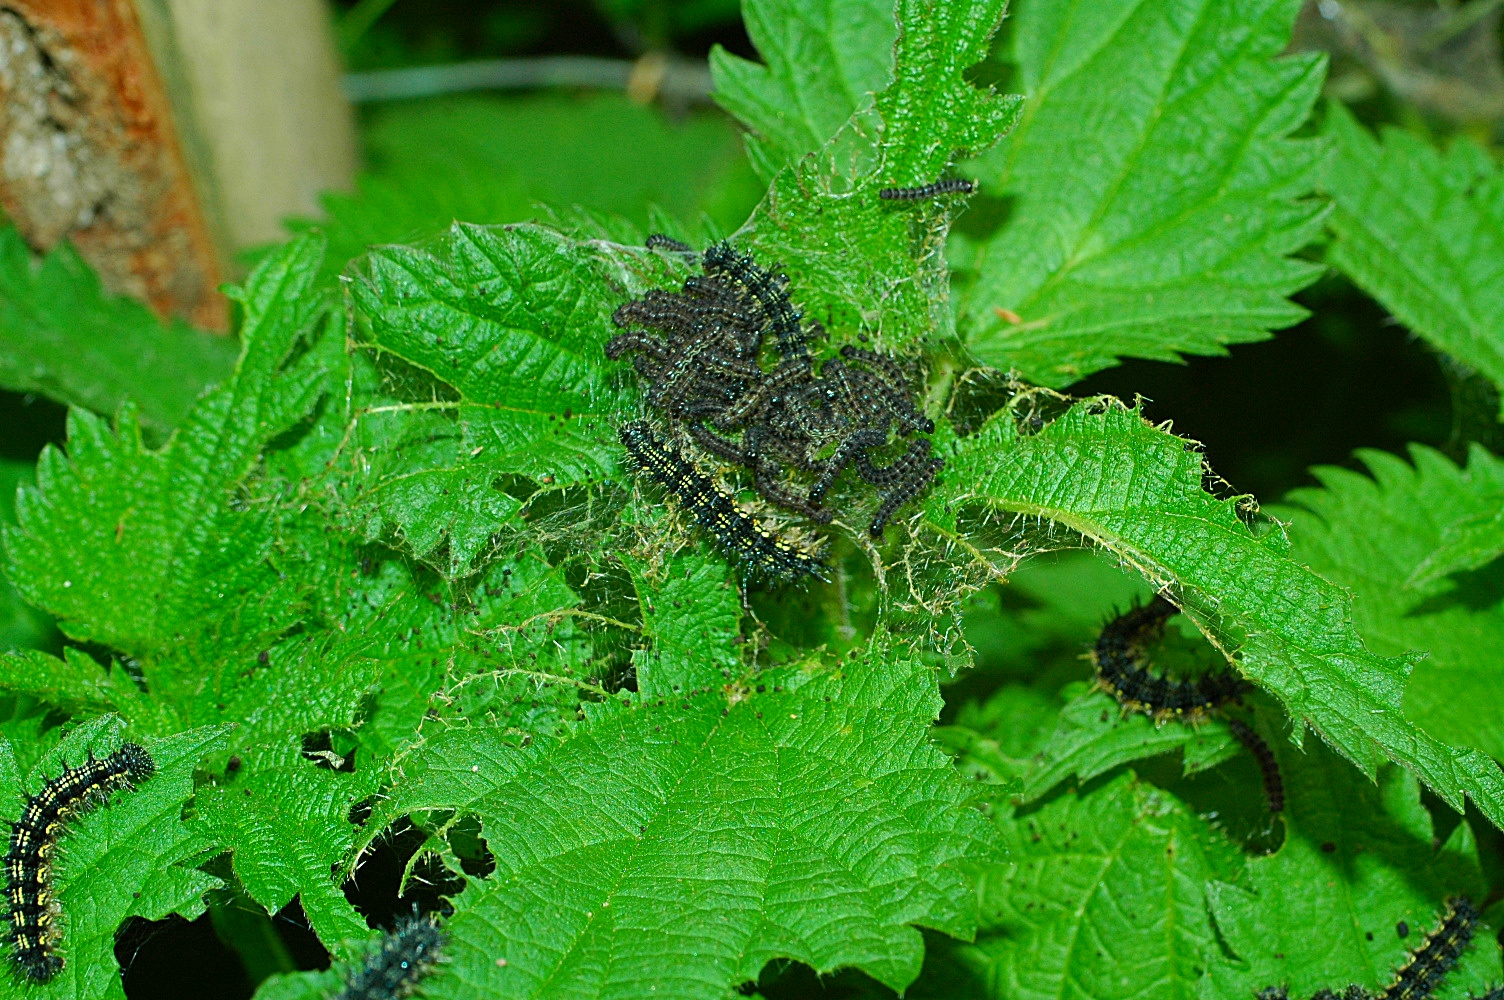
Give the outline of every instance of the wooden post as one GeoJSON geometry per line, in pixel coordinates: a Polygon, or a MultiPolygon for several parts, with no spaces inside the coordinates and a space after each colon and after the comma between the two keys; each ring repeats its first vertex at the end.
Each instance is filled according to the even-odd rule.
{"type": "Polygon", "coordinates": [[[113,291],[143,298],[161,315],[178,315],[209,329],[224,329],[229,315],[216,286],[234,274],[237,249],[279,238],[281,219],[293,214],[313,215],[319,190],[349,186],[354,167],[354,141],[349,108],[339,92],[337,65],[322,0],[9,0],[0,10],[0,205],[38,252],[70,239],[113,291]]]}
{"type": "Polygon", "coordinates": [[[192,156],[190,161],[210,192],[231,247],[238,249],[284,239],[283,221],[291,215],[314,216],[318,211],[317,195],[326,190],[350,187],[356,166],[353,118],[340,86],[340,72],[325,0],[135,0],[192,156]]]}

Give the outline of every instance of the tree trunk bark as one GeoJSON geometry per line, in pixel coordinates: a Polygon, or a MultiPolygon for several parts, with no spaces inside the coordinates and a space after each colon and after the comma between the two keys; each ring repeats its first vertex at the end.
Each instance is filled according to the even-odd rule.
{"type": "Polygon", "coordinates": [[[354,170],[354,139],[349,107],[340,93],[331,35],[321,0],[8,0],[0,9],[0,206],[37,252],[70,239],[113,291],[143,299],[161,316],[178,315],[204,328],[223,330],[228,326],[227,304],[216,288],[234,274],[235,251],[279,238],[282,218],[316,213],[318,191],[348,186],[354,170]]]}

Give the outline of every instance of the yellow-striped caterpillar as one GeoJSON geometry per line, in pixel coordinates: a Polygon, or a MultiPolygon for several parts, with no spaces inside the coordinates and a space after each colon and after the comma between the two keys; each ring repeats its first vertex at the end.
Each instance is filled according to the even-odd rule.
{"type": "Polygon", "coordinates": [[[1398,970],[1392,983],[1380,996],[1380,1000],[1425,1000],[1436,990],[1469,946],[1480,913],[1467,897],[1458,896],[1449,899],[1441,925],[1414,950],[1405,965],[1398,970]]]}
{"type": "Polygon", "coordinates": [[[634,421],[621,427],[619,437],[638,467],[674,496],[716,539],[720,545],[753,575],[775,580],[790,580],[812,575],[824,577],[823,567],[817,558],[794,543],[765,528],[738,507],[730,495],[671,446],[660,440],[646,421],[634,421]]]}
{"type": "MultiPolygon", "coordinates": [[[[1376,996],[1357,984],[1349,985],[1341,993],[1325,988],[1314,993],[1311,1000],[1427,1000],[1442,984],[1448,974],[1469,946],[1480,913],[1468,898],[1459,896],[1448,900],[1441,926],[1411,952],[1406,964],[1398,970],[1392,983],[1376,996]]],[[[1289,1000],[1289,989],[1284,986],[1270,986],[1257,992],[1255,1000],[1289,1000]]],[[[1495,986],[1481,1000],[1504,1000],[1504,988],[1495,986]]]]}
{"type": "Polygon", "coordinates": [[[66,768],[28,800],[19,819],[14,822],[6,864],[13,961],[24,976],[35,982],[47,982],[56,976],[65,963],[57,948],[61,935],[58,906],[51,883],[51,869],[58,841],[71,819],[106,801],[117,790],[130,788],[155,774],[156,766],[148,752],[138,744],[126,743],[113,753],[99,760],[91,755],[83,765],[66,768]]]}

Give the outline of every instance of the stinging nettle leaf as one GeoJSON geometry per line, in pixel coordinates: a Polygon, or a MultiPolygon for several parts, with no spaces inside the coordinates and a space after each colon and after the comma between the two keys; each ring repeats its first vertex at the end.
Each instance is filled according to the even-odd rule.
{"type": "Polygon", "coordinates": [[[734,642],[739,636],[741,598],[734,575],[725,562],[696,553],[685,553],[667,561],[657,574],[630,557],[626,561],[637,589],[643,620],[643,636],[652,647],[634,652],[638,690],[645,695],[672,696],[674,684],[693,687],[721,683],[724,671],[737,670],[740,666],[734,642]]]}
{"type": "MultiPolygon", "coordinates": [[[[220,883],[193,866],[213,852],[214,844],[181,820],[184,804],[192,797],[194,767],[203,756],[221,747],[229,727],[207,727],[143,743],[156,766],[156,773],[129,791],[117,791],[108,803],[70,821],[54,857],[53,883],[60,908],[62,971],[45,989],[46,994],[78,1000],[122,1000],[121,971],[115,957],[116,934],[130,917],[161,921],[174,912],[190,920],[204,911],[203,894],[220,883]]],[[[115,716],[99,716],[80,725],[34,768],[22,787],[9,743],[0,741],[0,795],[5,796],[4,814],[19,815],[25,797],[59,774],[65,763],[78,765],[90,751],[98,758],[113,752],[124,742],[121,721],[115,716]]],[[[26,987],[9,967],[0,976],[0,997],[36,996],[43,991],[26,987]]]]}
{"type": "Polygon", "coordinates": [[[434,248],[387,247],[371,253],[350,286],[355,304],[368,321],[372,345],[430,374],[453,399],[417,400],[392,410],[439,411],[455,418],[476,472],[515,473],[563,484],[611,474],[618,448],[613,427],[604,419],[614,411],[619,390],[612,384],[602,348],[614,333],[609,317],[631,283],[624,254],[613,256],[614,248],[577,242],[541,227],[520,225],[491,228],[458,224],[434,248]]]}
{"type": "Polygon", "coordinates": [[[822,147],[868,97],[891,82],[896,25],[893,0],[753,0],[742,5],[746,31],[766,65],[750,62],[717,46],[710,55],[717,103],[753,130],[747,141],[749,155],[762,177],[770,182],[779,169],[822,147]]]}
{"type": "Polygon", "coordinates": [[[1217,500],[1202,489],[1202,458],[1188,444],[1110,399],[1082,401],[1034,435],[1024,435],[1008,409],[954,448],[946,476],[968,485],[968,493],[928,500],[922,531],[947,532],[945,505],[972,505],[1017,516],[1042,517],[1072,529],[1134,567],[1158,587],[1172,586],[1183,607],[1214,642],[1233,655],[1242,674],[1275,696],[1297,723],[1295,738],[1309,725],[1371,778],[1386,758],[1410,768],[1456,810],[1470,797],[1495,825],[1504,825],[1504,772],[1482,752],[1441,743],[1404,717],[1400,704],[1412,660],[1370,653],[1352,625],[1349,595],[1291,558],[1283,535],[1277,530],[1256,534],[1239,519],[1236,499],[1217,500]]]}
{"type": "Polygon", "coordinates": [[[104,293],[98,278],[70,245],[60,245],[38,261],[13,226],[0,224],[0,386],[12,391],[38,394],[110,416],[127,400],[135,404],[141,423],[158,439],[180,424],[203,389],[228,377],[238,348],[233,339],[196,330],[179,321],[162,323],[142,303],[104,293]]]}
{"type": "Polygon", "coordinates": [[[131,719],[133,714],[123,708],[138,705],[145,700],[133,681],[120,668],[106,670],[80,649],[69,647],[64,650],[62,659],[34,649],[0,654],[0,689],[10,694],[24,694],[74,715],[117,712],[131,719]]]}
{"type": "MultiPolygon", "coordinates": [[[[319,348],[339,350],[338,337],[330,333],[329,301],[312,288],[323,250],[320,239],[305,236],[266,261],[233,294],[244,306],[243,353],[229,382],[206,396],[161,449],[147,448],[132,409],[125,408],[114,431],[100,418],[79,409],[70,412],[67,456],[49,447],[39,460],[37,485],[20,492],[16,526],[2,525],[8,573],[28,600],[58,617],[65,632],[75,639],[97,641],[138,657],[167,651],[200,634],[205,621],[223,621],[226,600],[279,603],[280,577],[265,562],[273,541],[262,513],[234,509],[232,492],[253,473],[265,445],[303,419],[325,390],[325,364],[319,348]]],[[[257,636],[238,636],[235,641],[255,644],[257,636]]]]}
{"type": "Polygon", "coordinates": [[[400,472],[384,478],[354,502],[370,511],[367,523],[367,537],[374,539],[387,521],[399,525],[404,541],[419,558],[427,557],[447,539],[450,570],[456,572],[470,564],[494,533],[522,509],[522,502],[496,489],[483,469],[435,468],[400,472]]]}
{"type": "Polygon", "coordinates": [[[341,878],[361,879],[351,850],[360,833],[351,813],[378,790],[393,754],[422,738],[426,727],[442,727],[459,717],[491,719],[508,734],[553,734],[563,713],[574,720],[581,688],[596,689],[584,675],[569,622],[555,629],[549,615],[568,611],[576,599],[548,565],[532,556],[511,564],[499,563],[483,578],[472,604],[450,608],[448,602],[432,600],[436,580],[412,580],[398,564],[386,564],[366,592],[352,595],[340,629],[297,636],[273,648],[263,665],[224,697],[223,714],[243,721],[230,748],[237,753],[196,799],[200,827],[228,852],[245,893],[272,914],[296,896],[316,933],[332,950],[344,955],[364,934],[365,924],[341,892],[341,878]]]}
{"type": "MultiPolygon", "coordinates": [[[[25,601],[6,577],[0,567],[0,653],[27,648],[49,648],[55,644],[56,632],[49,617],[25,601]]],[[[14,497],[20,485],[34,483],[35,469],[33,462],[0,457],[0,523],[13,523],[14,497]]]]}
{"type": "Polygon", "coordinates": [[[1006,219],[995,229],[956,238],[959,329],[965,342],[982,361],[1047,386],[1066,386],[1127,356],[1173,361],[1181,354],[1221,354],[1224,345],[1259,340],[1306,315],[1285,297],[1314,280],[1320,268],[1288,257],[1317,234],[1324,208],[1308,199],[1325,148],[1318,140],[1289,138],[1305,120],[1322,84],[1325,63],[1315,55],[1282,57],[1300,0],[1109,0],[1082,5],[1050,0],[1018,0],[1012,26],[1013,54],[1026,96],[1019,125],[999,147],[975,164],[983,195],[1007,206],[1006,219]]]}
{"type": "Polygon", "coordinates": [[[779,172],[753,220],[751,242],[761,259],[787,270],[793,281],[795,305],[824,325],[839,343],[865,330],[886,350],[909,350],[949,334],[953,326],[941,251],[953,206],[941,201],[914,205],[881,200],[880,189],[926,182],[939,175],[955,157],[979,153],[1004,135],[1018,115],[1018,100],[971,84],[964,74],[982,60],[1007,4],[1002,0],[960,5],[904,0],[897,8],[899,22],[893,82],[875,96],[873,106],[859,111],[818,152],[779,172]]]}
{"type": "Polygon", "coordinates": [[[991,0],[962,4],[946,3],[939,0],[901,0],[897,6],[900,33],[895,47],[894,82],[876,95],[876,108],[884,123],[882,155],[888,183],[903,186],[922,184],[938,176],[956,156],[976,156],[992,146],[1019,121],[1021,98],[974,86],[964,75],[987,57],[993,37],[1007,9],[1006,0],[991,0]]]}
{"type": "MultiPolygon", "coordinates": [[[[1111,587],[1089,573],[1013,623],[1041,634],[998,638],[1010,685],[943,734],[987,785],[967,784],[932,744],[940,699],[934,672],[913,653],[884,646],[841,660],[751,614],[729,566],[682,541],[646,503],[627,503],[615,429],[638,402],[629,368],[604,360],[612,309],[633,294],[682,281],[685,262],[636,250],[632,224],[579,217],[558,227],[456,225],[439,241],[377,250],[348,273],[354,348],[348,355],[309,240],[281,252],[247,283],[247,358],[164,449],[147,448],[128,411],[117,429],[80,412],[66,459],[53,452],[6,547],[71,634],[117,647],[123,662],[104,667],[78,652],[0,657],[0,690],[74,713],[119,712],[143,738],[223,719],[239,726],[175,765],[186,801],[197,760],[198,797],[159,821],[197,838],[173,907],[191,917],[210,881],[190,864],[227,853],[248,897],[274,911],[296,895],[330,951],[349,959],[371,935],[340,889],[367,847],[408,816],[466,887],[455,895],[449,954],[420,992],[440,997],[726,997],[780,959],[867,972],[888,988],[920,990],[921,935],[975,978],[967,995],[1186,997],[1206,988],[1209,963],[1264,970],[1265,905],[1240,898],[1272,876],[1337,879],[1313,841],[1292,847],[1289,869],[1242,867],[1225,836],[1174,795],[1108,769],[1179,746],[1191,770],[1235,746],[1216,724],[1198,733],[1126,719],[1100,695],[1060,705],[1044,676],[1068,675],[1111,587]],[[1038,801],[1012,815],[997,804],[1025,784],[1038,801]],[[1222,913],[1240,932],[1237,961],[1218,937],[1222,913]]],[[[1038,111],[997,158],[972,223],[1011,208],[1003,228],[951,246],[976,261],[974,286],[1018,287],[1060,327],[1016,332],[982,302],[973,347],[1060,383],[1127,353],[1166,358],[1257,337],[1300,313],[1283,298],[1314,272],[1287,259],[1319,221],[1306,197],[1320,142],[1291,139],[1320,81],[1314,60],[1278,60],[1294,0],[1022,1],[1017,50],[1038,111]],[[1101,210],[1058,241],[1049,224],[1101,210]]],[[[1450,801],[1504,817],[1504,781],[1486,760],[1435,742],[1398,715],[1414,642],[1369,652],[1353,631],[1346,594],[1296,562],[1278,530],[1260,534],[1203,489],[1200,457],[1185,442],[1099,400],[1041,428],[1004,415],[968,439],[942,425],[934,440],[951,462],[914,530],[945,529],[948,559],[906,550],[892,566],[945,577],[948,597],[1010,517],[1063,524],[1173,593],[1242,670],[1369,772],[1377,786],[1315,744],[1323,770],[1400,816],[1374,843],[1407,852],[1374,882],[1450,878],[1472,847],[1465,821],[1429,868],[1408,852],[1429,838],[1416,782],[1382,760],[1410,765],[1450,801]]],[[[863,333],[898,355],[953,335],[944,248],[956,199],[894,205],[876,190],[935,179],[1006,132],[1017,104],[972,83],[1004,4],[920,0],[874,0],[748,0],[750,27],[767,67],[716,54],[720,97],[759,132],[750,147],[774,188],[736,244],[791,275],[794,300],[840,344],[863,333]]],[[[507,209],[524,191],[515,178],[484,192],[482,149],[453,170],[476,190],[409,198],[418,163],[452,158],[438,141],[339,219],[347,249],[389,225],[417,231],[447,204],[507,209]]],[[[839,601],[859,624],[893,595],[858,572],[780,611],[839,601]]],[[[336,971],[267,979],[257,996],[287,1000],[337,992],[336,971]]],[[[1291,906],[1337,908],[1387,855],[1341,845],[1362,881],[1291,906]]],[[[709,172],[709,163],[675,163],[676,173],[630,180],[648,189],[709,172]]],[[[1433,909],[1375,891],[1373,913],[1398,899],[1418,929],[1433,909]]],[[[938,416],[954,358],[940,358],[929,412],[938,416]]],[[[1435,560],[1414,586],[1453,587],[1435,560]]],[[[59,735],[43,732],[17,754],[33,760],[59,735]]],[[[0,718],[0,733],[35,733],[40,723],[0,718]]],[[[867,552],[835,540],[848,570],[867,552]]],[[[0,746],[0,784],[20,771],[0,746]]]]}
{"type": "Polygon", "coordinates": [[[1326,175],[1326,185],[1336,202],[1330,225],[1338,237],[1330,251],[1331,261],[1414,332],[1500,386],[1504,386],[1504,236],[1504,175],[1487,151],[1461,136],[1443,153],[1420,137],[1389,128],[1378,142],[1339,104],[1332,104],[1326,130],[1336,149],[1326,175]]]}
{"type": "Polygon", "coordinates": [[[1049,736],[1059,714],[1059,700],[1047,697],[1035,689],[1011,683],[997,690],[983,703],[971,702],[962,706],[953,724],[933,727],[931,736],[936,744],[955,756],[958,768],[972,780],[985,781],[1004,787],[1012,794],[1022,788],[1021,778],[1034,764],[1034,758],[1049,736]]]}
{"type": "Polygon", "coordinates": [[[891,987],[902,988],[917,976],[923,947],[912,923],[967,937],[974,929],[975,897],[958,865],[991,855],[992,835],[944,755],[928,745],[925,728],[939,709],[938,688],[929,669],[889,654],[875,653],[841,671],[782,669],[715,685],[611,701],[570,736],[516,749],[498,728],[480,726],[443,732],[402,762],[402,776],[373,818],[372,830],[407,812],[453,809],[477,815],[497,866],[493,876],[469,882],[448,922],[451,962],[424,987],[430,997],[545,996],[566,982],[575,996],[720,997],[782,955],[824,970],[854,964],[891,987]]]}
{"type": "Polygon", "coordinates": [[[235,772],[197,791],[198,828],[208,838],[230,849],[234,870],[248,895],[272,914],[282,909],[296,895],[318,937],[329,945],[364,935],[365,921],[348,902],[335,878],[361,830],[350,821],[351,808],[375,792],[382,772],[365,760],[357,760],[354,775],[314,761],[295,741],[241,752],[235,772]]]}
{"type": "Polygon", "coordinates": [[[1504,667],[1495,653],[1504,639],[1504,610],[1497,601],[1498,565],[1448,576],[1432,573],[1426,578],[1416,578],[1460,524],[1487,522],[1496,517],[1504,490],[1504,462],[1477,446],[1464,469],[1429,448],[1410,446],[1411,465],[1388,453],[1364,450],[1359,453],[1371,476],[1326,466],[1312,470],[1323,488],[1292,490],[1277,515],[1290,521],[1294,555],[1323,575],[1353,592],[1353,621],[1373,649],[1390,655],[1418,649],[1429,654],[1415,666],[1404,694],[1405,713],[1427,731],[1451,742],[1474,745],[1499,758],[1504,756],[1504,667]]]}
{"type": "Polygon", "coordinates": [[[981,885],[982,926],[975,944],[945,943],[940,962],[958,967],[968,981],[963,995],[1024,1000],[1050,1000],[1064,996],[1109,997],[1128,996],[1169,1000],[1194,996],[1207,964],[1218,952],[1217,934],[1208,912],[1204,889],[1208,880],[1230,878],[1239,870],[1236,850],[1173,795],[1123,775],[1092,788],[1068,792],[1027,814],[998,819],[1012,863],[987,866],[981,885]]]}
{"type": "Polygon", "coordinates": [[[1413,588],[1430,587],[1448,575],[1482,569],[1504,553],[1504,494],[1490,498],[1489,509],[1454,522],[1443,528],[1440,543],[1432,553],[1422,560],[1406,581],[1406,585],[1413,588]]]}
{"type": "Polygon", "coordinates": [[[1026,776],[1021,798],[1025,803],[1039,797],[1070,776],[1083,783],[1116,767],[1129,762],[1179,750],[1186,754],[1186,772],[1211,766],[1235,752],[1237,745],[1223,721],[1214,719],[1194,727],[1177,721],[1159,725],[1145,714],[1125,714],[1117,701],[1102,691],[1088,691],[1073,699],[1060,711],[1057,729],[1041,750],[1041,758],[1026,776]]]}
{"type": "MultiPolygon", "coordinates": [[[[1285,842],[1276,854],[1248,859],[1240,876],[1209,883],[1206,897],[1229,952],[1212,954],[1203,996],[1246,996],[1271,985],[1289,985],[1291,996],[1309,996],[1321,988],[1340,992],[1352,982],[1372,991],[1386,987],[1420,936],[1436,926],[1446,897],[1461,893],[1480,903],[1486,890],[1470,825],[1464,819],[1441,845],[1412,775],[1392,766],[1381,767],[1376,783],[1361,778],[1324,747],[1312,745],[1303,753],[1282,742],[1273,746],[1286,785],[1285,842]],[[1396,927],[1408,928],[1408,941],[1397,934],[1396,927]]],[[[1449,977],[1444,995],[1458,998],[1479,994],[1500,975],[1500,953],[1487,929],[1479,928],[1474,945],[1449,977]]]]}

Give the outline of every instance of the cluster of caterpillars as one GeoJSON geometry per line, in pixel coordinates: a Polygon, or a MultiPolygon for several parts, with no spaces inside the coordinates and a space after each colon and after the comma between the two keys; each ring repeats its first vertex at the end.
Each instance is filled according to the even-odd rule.
{"type": "MultiPolygon", "coordinates": [[[[624,331],[606,344],[611,360],[630,355],[650,406],[665,420],[669,434],[661,437],[643,420],[622,427],[620,439],[640,468],[680,500],[715,537],[754,574],[782,580],[819,573],[820,561],[805,548],[758,523],[672,442],[675,436],[691,442],[702,456],[748,470],[754,491],[772,505],[823,525],[833,518],[824,501],[839,477],[849,470],[878,491],[878,503],[867,530],[878,539],[897,510],[924,492],[943,464],[926,437],[935,427],[916,407],[909,377],[893,357],[848,345],[834,358],[817,361],[809,347],[826,336],[820,323],[806,320],[790,299],[786,276],[759,267],[749,255],[722,241],[701,254],[702,273],[687,278],[679,291],[655,290],[616,309],[612,321],[624,331]],[[895,459],[882,457],[894,434],[908,443],[895,459]],[[775,358],[765,363],[763,350],[771,333],[775,358]]],[[[691,255],[690,246],[656,234],[647,247],[691,255]]]]}
{"type": "Polygon", "coordinates": [[[102,760],[91,756],[79,767],[67,767],[27,801],[19,819],[13,823],[6,868],[13,962],[24,977],[36,983],[47,983],[63,969],[64,960],[58,949],[62,936],[58,901],[51,882],[51,870],[58,843],[69,821],[108,800],[115,791],[130,788],[155,774],[156,766],[148,752],[137,744],[128,742],[102,760]]]}
{"type": "MultiPolygon", "coordinates": [[[[1167,619],[1179,613],[1179,608],[1161,593],[1145,605],[1135,607],[1105,624],[1092,651],[1098,685],[1116,698],[1126,710],[1148,714],[1158,720],[1175,719],[1200,720],[1239,698],[1247,689],[1246,683],[1229,669],[1190,679],[1172,679],[1150,670],[1146,648],[1161,636],[1167,619]]],[[[1271,813],[1281,813],[1285,804],[1283,782],[1274,753],[1265,740],[1248,724],[1234,717],[1229,724],[1233,735],[1247,748],[1261,769],[1266,799],[1271,813]]]]}
{"type": "MultiPolygon", "coordinates": [[[[1442,984],[1470,945],[1480,914],[1476,907],[1466,896],[1449,898],[1440,926],[1410,952],[1405,963],[1395,973],[1391,983],[1377,995],[1356,984],[1348,986],[1339,993],[1327,988],[1317,991],[1310,1000],[1428,1000],[1442,984]]],[[[1290,1000],[1287,986],[1272,986],[1259,991],[1255,1000],[1290,1000]]],[[[1501,1000],[1504,996],[1504,986],[1495,985],[1479,1000],[1501,1000]]]]}

